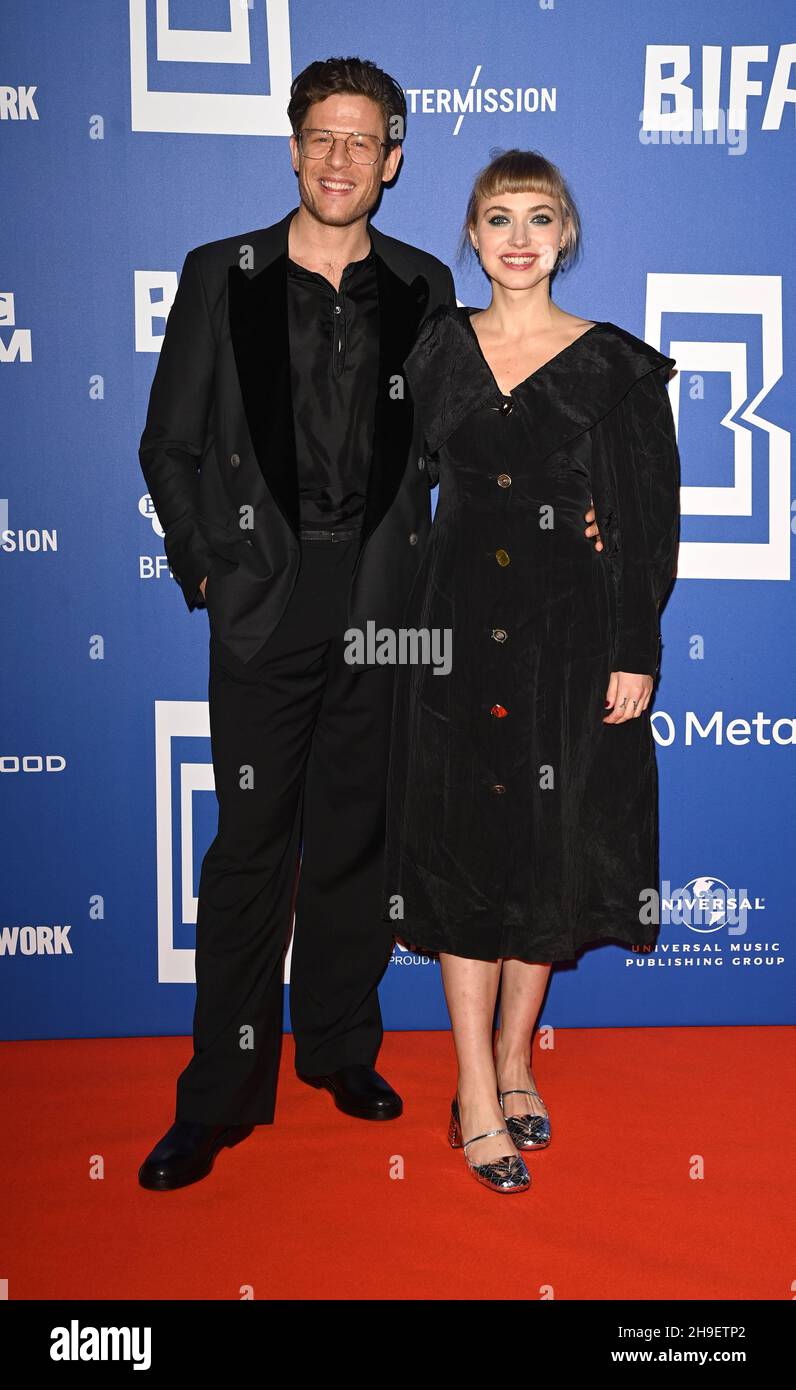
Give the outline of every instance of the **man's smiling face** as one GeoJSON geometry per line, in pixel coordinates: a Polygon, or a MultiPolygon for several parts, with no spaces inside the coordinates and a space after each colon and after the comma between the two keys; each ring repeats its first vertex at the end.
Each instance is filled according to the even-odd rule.
{"type": "MultiPolygon", "coordinates": [[[[387,182],[394,176],[401,158],[400,146],[386,152],[383,145],[377,162],[372,165],[357,164],[351,160],[343,140],[336,140],[331,150],[320,160],[301,156],[296,138],[292,136],[290,140],[292,163],[297,173],[301,201],[313,216],[326,225],[347,226],[366,215],[376,203],[382,182],[387,182]]],[[[380,106],[370,98],[346,93],[333,95],[309,107],[302,128],[330,130],[343,135],[355,132],[374,135],[383,141],[386,136],[384,115],[380,106]]]]}

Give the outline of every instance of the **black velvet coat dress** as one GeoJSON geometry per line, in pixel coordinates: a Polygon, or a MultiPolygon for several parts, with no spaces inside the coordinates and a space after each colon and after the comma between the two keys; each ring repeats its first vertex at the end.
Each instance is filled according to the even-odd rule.
{"type": "Polygon", "coordinates": [[[610,939],[629,945],[650,945],[657,939],[656,912],[648,922],[641,910],[659,886],[658,775],[649,710],[623,724],[605,725],[604,699],[612,670],[655,675],[660,661],[659,609],[675,571],[679,526],[679,458],[667,380],[675,361],[614,323],[598,322],[505,396],[500,391],[469,320],[473,309],[444,307],[429,316],[404,368],[425,436],[430,482],[441,484],[431,535],[403,617],[405,628],[450,630],[452,664],[449,674],[436,674],[432,664],[398,664],[388,788],[384,918],[393,922],[396,938],[411,948],[492,961],[505,956],[540,962],[571,959],[589,942],[610,939]],[[605,549],[599,553],[583,531],[592,497],[605,549]]]}

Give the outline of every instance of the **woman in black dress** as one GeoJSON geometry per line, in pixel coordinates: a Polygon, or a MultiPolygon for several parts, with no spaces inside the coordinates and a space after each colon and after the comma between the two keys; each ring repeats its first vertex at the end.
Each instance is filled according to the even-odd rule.
{"type": "Polygon", "coordinates": [[[448,1135],[479,1180],[498,1192],[527,1190],[530,1179],[521,1152],[549,1144],[551,1124],[531,1071],[531,1038],[553,961],[570,960],[588,943],[608,939],[635,946],[655,943],[658,917],[658,780],[649,708],[659,657],[659,607],[674,574],[679,527],[679,455],[666,381],[675,361],[620,326],[565,313],[550,300],[550,274],[575,257],[581,224],[560,171],[535,152],[508,151],[479,173],[464,228],[493,287],[487,310],[440,308],[427,319],[404,369],[425,436],[430,480],[441,484],[431,537],[403,619],[408,628],[450,630],[452,662],[448,675],[421,664],[398,666],[388,791],[385,914],[406,946],[439,953],[460,1071],[448,1135]],[[583,534],[581,518],[593,498],[604,549],[597,551],[583,534]],[[493,1052],[492,1028],[499,987],[500,1029],[493,1052]]]}

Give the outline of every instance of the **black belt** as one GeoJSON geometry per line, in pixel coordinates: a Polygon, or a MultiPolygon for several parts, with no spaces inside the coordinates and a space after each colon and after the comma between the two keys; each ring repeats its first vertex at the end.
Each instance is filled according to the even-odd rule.
{"type": "Polygon", "coordinates": [[[338,529],[334,530],[312,529],[300,529],[299,535],[301,540],[318,540],[347,541],[359,536],[361,532],[361,526],[353,529],[338,529]]]}

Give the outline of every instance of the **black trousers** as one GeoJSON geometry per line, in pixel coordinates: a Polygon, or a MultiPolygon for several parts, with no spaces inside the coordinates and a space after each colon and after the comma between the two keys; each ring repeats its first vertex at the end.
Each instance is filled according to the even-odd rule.
{"type": "Polygon", "coordinates": [[[377,987],[393,948],[390,926],[381,920],[386,781],[394,681],[393,667],[352,667],[344,659],[347,596],[357,552],[357,540],[303,542],[301,569],[287,610],[262,652],[247,666],[210,637],[209,701],[212,755],[219,811],[218,831],[204,858],[200,875],[196,939],[196,1002],[193,1027],[194,1055],[177,1082],[176,1119],[210,1123],[271,1124],[282,1040],[283,966],[295,898],[296,919],[291,969],[290,1008],[298,1073],[321,1074],[351,1063],[374,1064],[383,1034],[377,987]]]}

